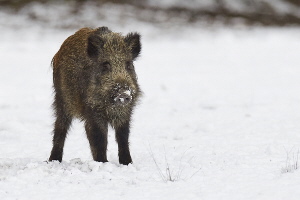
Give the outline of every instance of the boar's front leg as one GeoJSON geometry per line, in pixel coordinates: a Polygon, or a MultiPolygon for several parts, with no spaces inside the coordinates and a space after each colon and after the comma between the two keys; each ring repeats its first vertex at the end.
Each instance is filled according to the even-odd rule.
{"type": "Polygon", "coordinates": [[[118,145],[119,163],[125,165],[132,163],[132,160],[129,149],[129,140],[128,142],[129,137],[130,127],[130,123],[128,122],[118,127],[116,127],[116,138],[118,145]]]}
{"type": "Polygon", "coordinates": [[[85,122],[85,128],[87,136],[90,146],[92,154],[94,160],[100,162],[108,162],[106,153],[107,151],[107,137],[108,127],[108,123],[102,122],[97,122],[91,119],[90,119],[85,122]]]}

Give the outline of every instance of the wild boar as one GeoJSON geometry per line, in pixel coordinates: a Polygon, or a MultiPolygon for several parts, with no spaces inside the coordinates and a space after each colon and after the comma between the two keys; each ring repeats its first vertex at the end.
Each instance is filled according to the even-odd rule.
{"type": "Polygon", "coordinates": [[[130,33],[124,36],[122,34],[113,32],[106,27],[100,27],[96,29],[83,28],[78,31],[66,39],[61,46],[59,50],[52,59],[53,72],[54,98],[53,106],[56,120],[55,121],[53,135],[53,146],[49,161],[57,160],[61,162],[63,155],[63,150],[66,136],[73,118],[78,118],[84,122],[86,133],[94,161],[107,162],[107,136],[109,123],[114,129],[118,147],[119,163],[126,165],[132,162],[129,146],[130,123],[133,110],[140,96],[141,91],[137,81],[137,76],[135,71],[134,62],[140,53],[141,49],[140,35],[137,33],[130,33]]]}

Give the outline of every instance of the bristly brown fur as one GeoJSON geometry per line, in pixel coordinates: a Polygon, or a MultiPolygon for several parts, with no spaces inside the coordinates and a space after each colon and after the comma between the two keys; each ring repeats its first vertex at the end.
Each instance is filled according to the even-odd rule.
{"type": "Polygon", "coordinates": [[[111,31],[106,27],[101,27],[96,29],[86,28],[81,29],[65,40],[61,47],[52,60],[55,98],[53,103],[56,119],[54,130],[53,143],[52,151],[49,160],[62,160],[64,143],[66,135],[73,118],[79,118],[85,122],[85,127],[94,160],[103,162],[107,161],[106,153],[107,143],[107,127],[109,123],[115,128],[119,151],[119,160],[121,164],[128,164],[132,162],[129,150],[128,140],[130,127],[130,121],[133,109],[141,93],[134,68],[133,62],[138,56],[141,50],[140,37],[139,33],[130,33],[126,36],[111,31]],[[126,90],[131,92],[131,99],[130,103],[123,105],[116,104],[114,100],[117,94],[126,90]]]}

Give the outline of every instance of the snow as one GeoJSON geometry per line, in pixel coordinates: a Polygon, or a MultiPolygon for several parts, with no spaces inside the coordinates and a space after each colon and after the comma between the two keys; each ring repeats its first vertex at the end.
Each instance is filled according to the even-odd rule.
{"type": "Polygon", "coordinates": [[[126,95],[131,96],[131,90],[127,90],[123,92],[125,93],[123,94],[128,94],[126,95]]]}
{"type": "MultiPolygon", "coordinates": [[[[217,27],[209,28],[199,26],[189,27],[179,31],[157,29],[146,23],[142,26],[131,24],[129,31],[141,32],[143,48],[141,57],[135,62],[135,67],[143,93],[143,98],[134,113],[130,142],[133,164],[125,166],[118,164],[117,147],[112,129],[109,129],[108,164],[93,162],[82,122],[75,121],[66,141],[63,162],[47,163],[51,148],[53,118],[51,104],[53,97],[51,59],[66,37],[76,30],[57,30],[50,28],[42,28],[25,20],[27,28],[1,25],[0,52],[0,199],[28,199],[32,200],[62,199],[66,200],[89,199],[234,199],[276,200],[285,199],[294,200],[299,199],[300,170],[287,170],[295,166],[300,145],[300,81],[299,38],[300,28],[261,28],[245,29],[217,27]]],[[[113,24],[113,31],[126,31],[126,27],[113,24]]]]}

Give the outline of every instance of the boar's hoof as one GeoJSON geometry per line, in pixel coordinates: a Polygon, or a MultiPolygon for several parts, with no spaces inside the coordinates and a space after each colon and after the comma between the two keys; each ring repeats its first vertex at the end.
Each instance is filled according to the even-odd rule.
{"type": "Polygon", "coordinates": [[[131,158],[130,154],[127,154],[123,155],[119,155],[119,163],[125,165],[132,164],[133,163],[131,158]]]}

